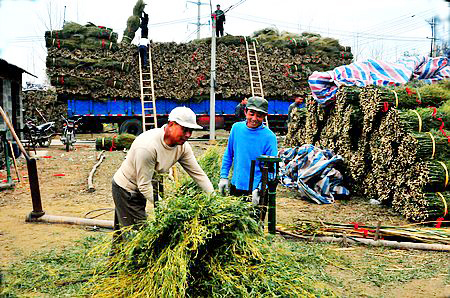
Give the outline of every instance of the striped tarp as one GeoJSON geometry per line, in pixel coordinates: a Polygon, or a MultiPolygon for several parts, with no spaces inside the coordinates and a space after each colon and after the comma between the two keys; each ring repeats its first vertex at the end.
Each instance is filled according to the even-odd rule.
{"type": "Polygon", "coordinates": [[[378,60],[374,60],[370,59],[362,62],[355,62],[351,64],[340,66],[331,71],[323,72],[315,72],[310,76],[308,80],[312,94],[316,101],[323,105],[327,104],[334,98],[339,86],[353,86],[362,87],[370,85],[385,86],[397,86],[405,84],[409,81],[414,80],[420,80],[427,83],[433,83],[441,80],[450,78],[450,70],[449,59],[444,57],[433,58],[422,56],[417,56],[413,57],[403,57],[394,63],[390,63],[378,60]]]}
{"type": "Polygon", "coordinates": [[[339,155],[335,155],[331,150],[323,150],[308,144],[300,147],[284,149],[280,151],[279,155],[282,160],[280,169],[282,184],[290,188],[297,189],[302,197],[308,198],[319,204],[328,204],[333,203],[336,195],[349,195],[349,191],[345,187],[341,185],[343,180],[341,173],[335,167],[336,163],[342,162],[343,158],[339,155]]]}

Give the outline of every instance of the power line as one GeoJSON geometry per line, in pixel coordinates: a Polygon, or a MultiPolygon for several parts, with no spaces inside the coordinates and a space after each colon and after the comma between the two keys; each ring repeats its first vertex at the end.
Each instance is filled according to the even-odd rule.
{"type": "Polygon", "coordinates": [[[403,24],[405,20],[409,20],[413,17],[419,16],[422,14],[426,14],[433,11],[433,9],[430,9],[425,11],[417,13],[409,13],[390,20],[391,21],[381,23],[374,25],[373,25],[366,29],[362,31],[361,32],[361,33],[368,32],[376,30],[380,30],[380,27],[385,27],[385,29],[388,28],[396,23],[401,23],[403,24]]]}
{"type": "MultiPolygon", "coordinates": [[[[368,39],[372,39],[399,40],[419,40],[424,39],[419,37],[406,37],[391,35],[364,34],[366,35],[359,35],[360,37],[368,39]]],[[[360,32],[352,31],[334,30],[330,30],[318,27],[314,27],[314,32],[325,33],[330,32],[335,35],[351,37],[353,38],[355,34],[360,32]]],[[[275,20],[271,20],[273,22],[261,21],[255,19],[238,17],[233,15],[229,17],[250,21],[253,22],[266,24],[271,25],[280,25],[284,27],[291,28],[297,28],[297,26],[289,25],[293,23],[279,22],[275,20]]]]}
{"type": "Polygon", "coordinates": [[[225,8],[224,13],[226,13],[242,4],[247,0],[241,0],[236,3],[232,5],[226,9],[225,8]]]}

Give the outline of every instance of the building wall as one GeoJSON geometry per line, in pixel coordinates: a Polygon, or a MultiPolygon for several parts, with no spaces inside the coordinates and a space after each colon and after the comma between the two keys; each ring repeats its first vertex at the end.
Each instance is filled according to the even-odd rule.
{"type": "MultiPolygon", "coordinates": [[[[0,105],[8,116],[19,138],[22,138],[21,129],[23,128],[23,124],[22,97],[21,86],[18,82],[0,78],[0,105]]],[[[0,131],[7,131],[8,140],[12,140],[12,136],[10,132],[3,119],[0,116],[0,131]]]]}

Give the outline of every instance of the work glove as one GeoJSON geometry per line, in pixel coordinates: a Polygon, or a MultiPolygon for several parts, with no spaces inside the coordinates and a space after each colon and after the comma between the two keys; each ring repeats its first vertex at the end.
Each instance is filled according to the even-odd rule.
{"type": "Polygon", "coordinates": [[[228,179],[224,178],[221,178],[218,185],[219,191],[222,195],[226,195],[224,194],[228,193],[229,188],[228,183],[228,179]]]}
{"type": "Polygon", "coordinates": [[[259,190],[257,187],[256,189],[252,191],[252,201],[253,205],[257,205],[256,206],[260,204],[260,197],[259,190]]]}

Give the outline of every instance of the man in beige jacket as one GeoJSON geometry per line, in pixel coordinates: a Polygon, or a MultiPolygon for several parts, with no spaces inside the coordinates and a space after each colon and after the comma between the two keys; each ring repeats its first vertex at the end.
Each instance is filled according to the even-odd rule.
{"type": "Polygon", "coordinates": [[[178,161],[184,169],[200,186],[208,194],[214,191],[212,183],[199,165],[187,140],[191,137],[193,129],[201,129],[202,127],[197,125],[195,112],[186,107],[175,107],[169,115],[168,123],[162,127],[146,131],[135,139],[125,159],[113,178],[112,185],[112,193],[115,204],[115,216],[114,231],[121,227],[134,225],[147,219],[145,209],[147,200],[153,202],[153,195],[152,178],[155,172],[160,173],[166,173],[178,161]]]}

